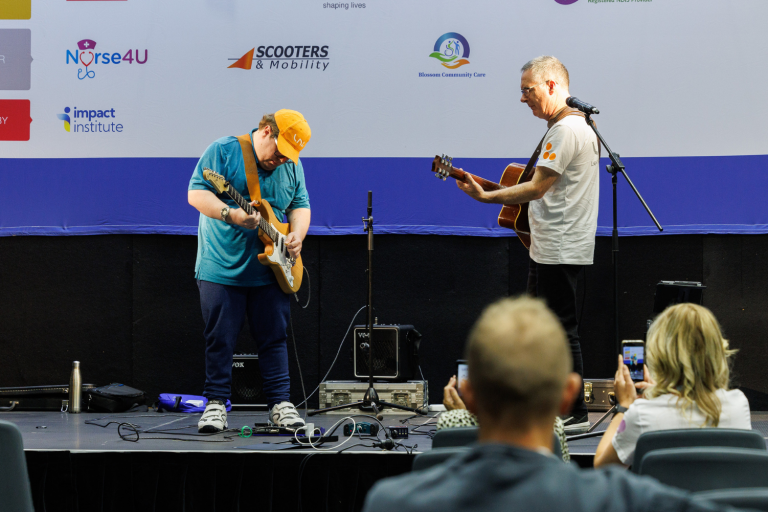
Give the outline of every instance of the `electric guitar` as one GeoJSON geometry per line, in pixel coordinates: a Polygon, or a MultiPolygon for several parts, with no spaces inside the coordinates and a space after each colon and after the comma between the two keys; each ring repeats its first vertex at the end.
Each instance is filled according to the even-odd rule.
{"type": "MultiPolygon", "coordinates": [[[[295,259],[290,256],[285,242],[286,236],[290,231],[290,224],[281,222],[277,218],[269,202],[263,199],[255,205],[255,209],[262,215],[259,222],[258,235],[265,247],[265,251],[258,255],[259,263],[271,267],[282,290],[286,293],[296,293],[301,286],[303,274],[303,267],[300,255],[295,259]]],[[[249,215],[255,210],[239,192],[235,190],[223,176],[208,168],[203,168],[203,174],[205,179],[210,182],[219,194],[227,194],[241,208],[249,215]]]]}
{"type": "MultiPolygon", "coordinates": [[[[498,217],[498,224],[502,227],[514,230],[525,247],[529,249],[531,244],[530,227],[528,220],[528,202],[522,204],[504,205],[498,217]]],[[[470,176],[486,191],[498,190],[531,180],[533,176],[533,168],[528,174],[524,173],[526,166],[518,163],[510,163],[503,172],[500,182],[496,183],[474,175],[470,176]]],[[[436,177],[445,181],[447,177],[451,177],[459,181],[466,182],[466,175],[470,174],[452,167],[452,158],[445,155],[434,157],[432,165],[432,171],[436,177]]]]}

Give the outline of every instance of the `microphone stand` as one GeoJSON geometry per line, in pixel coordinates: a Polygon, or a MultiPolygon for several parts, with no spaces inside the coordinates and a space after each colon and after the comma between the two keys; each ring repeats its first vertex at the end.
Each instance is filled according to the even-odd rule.
{"type": "MultiPolygon", "coordinates": [[[[373,237],[372,196],[372,191],[368,191],[367,218],[363,217],[364,230],[367,234],[368,244],[368,266],[367,270],[368,282],[367,292],[368,332],[368,355],[369,377],[368,382],[369,386],[362,400],[356,402],[334,406],[309,412],[308,416],[330,411],[356,407],[365,408],[371,408],[378,419],[380,411],[384,406],[395,409],[405,410],[418,414],[425,414],[423,408],[416,409],[398,404],[381,401],[374,387],[373,346],[373,316],[372,293],[373,286],[372,277],[373,237]]],[[[389,439],[389,434],[385,433],[389,439]]]]}
{"type": "Polygon", "coordinates": [[[612,248],[612,258],[614,278],[613,280],[614,292],[615,347],[616,353],[620,353],[619,315],[618,259],[618,251],[617,200],[617,174],[621,173],[625,178],[660,232],[664,230],[663,229],[646,203],[639,192],[626,173],[625,167],[618,155],[611,150],[598,130],[589,113],[585,113],[586,122],[592,128],[599,140],[605,148],[612,163],[606,166],[606,170],[612,175],[613,213],[612,248]]]}

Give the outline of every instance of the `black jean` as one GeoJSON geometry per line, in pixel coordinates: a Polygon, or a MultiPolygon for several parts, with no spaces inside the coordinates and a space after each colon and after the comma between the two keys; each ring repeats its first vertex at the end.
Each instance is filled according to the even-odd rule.
{"type": "MultiPolygon", "coordinates": [[[[529,270],[527,291],[530,296],[543,299],[559,319],[566,333],[570,347],[573,361],[573,370],[583,378],[583,362],[578,329],[578,320],[576,308],[576,297],[577,277],[584,265],[548,264],[538,264],[531,259],[529,263],[529,270]]],[[[572,408],[571,415],[578,418],[587,415],[588,411],[584,399],[584,391],[582,384],[579,395],[572,408]]]]}

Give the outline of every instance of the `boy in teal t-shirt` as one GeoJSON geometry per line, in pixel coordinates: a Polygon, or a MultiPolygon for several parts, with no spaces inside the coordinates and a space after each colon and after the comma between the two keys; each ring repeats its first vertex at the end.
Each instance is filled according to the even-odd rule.
{"type": "MultiPolygon", "coordinates": [[[[189,203],[200,211],[197,258],[195,269],[205,324],[206,356],[206,377],[204,389],[207,405],[198,425],[200,432],[217,432],[227,428],[225,404],[231,393],[233,352],[245,318],[249,321],[253,338],[257,345],[264,392],[270,411],[270,421],[281,426],[302,426],[304,421],[290,402],[287,345],[287,328],[290,312],[289,296],[281,290],[271,269],[259,262],[258,255],[264,251],[264,245],[258,237],[260,215],[255,211],[249,215],[228,196],[215,194],[215,188],[202,176],[203,168],[207,167],[223,176],[235,190],[250,202],[243,154],[244,148],[237,137],[222,137],[209,146],[199,160],[188,186],[189,203]]],[[[250,147],[257,164],[261,197],[270,203],[279,220],[286,214],[292,230],[286,237],[286,246],[291,257],[298,257],[310,223],[310,209],[302,165],[297,157],[311,137],[310,127],[299,112],[282,110],[265,116],[250,136],[250,147]]]]}

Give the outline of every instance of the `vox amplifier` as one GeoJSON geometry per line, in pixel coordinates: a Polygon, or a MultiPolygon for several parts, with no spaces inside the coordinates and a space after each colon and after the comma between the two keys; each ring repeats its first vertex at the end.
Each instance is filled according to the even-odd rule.
{"type": "Polygon", "coordinates": [[[262,387],[262,380],[259,367],[259,359],[257,354],[237,354],[233,356],[232,371],[232,376],[231,401],[233,408],[250,409],[266,408],[266,402],[262,387]]]}
{"type": "Polygon", "coordinates": [[[417,378],[416,373],[418,369],[418,352],[421,336],[412,325],[392,325],[374,324],[373,329],[373,342],[368,341],[368,325],[356,325],[353,334],[354,343],[353,354],[354,377],[359,378],[369,378],[369,350],[372,350],[372,363],[374,371],[373,375],[374,379],[400,382],[404,382],[410,379],[417,378]]]}

